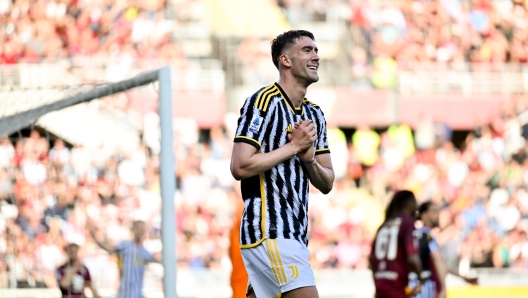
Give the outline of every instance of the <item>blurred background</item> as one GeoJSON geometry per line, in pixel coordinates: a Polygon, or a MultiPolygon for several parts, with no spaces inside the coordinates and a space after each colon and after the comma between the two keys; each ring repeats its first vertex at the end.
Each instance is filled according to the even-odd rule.
{"type": "MultiPolygon", "coordinates": [[[[116,82],[168,64],[172,71],[175,169],[177,177],[176,208],[178,271],[178,290],[182,297],[230,297],[229,231],[235,223],[236,206],[241,200],[237,183],[229,172],[230,154],[240,106],[248,95],[279,78],[270,56],[270,42],[275,36],[289,29],[305,29],[314,33],[320,54],[320,81],[309,88],[307,98],[321,106],[327,118],[336,179],[333,191],[326,197],[314,189],[310,191],[311,261],[322,297],[362,297],[373,291],[367,262],[372,238],[383,218],[384,208],[394,189],[406,188],[414,191],[420,202],[431,200],[441,205],[440,227],[435,233],[449,267],[480,277],[481,288],[500,291],[495,297],[512,297],[528,284],[528,51],[528,1],[514,0],[271,0],[0,0],[0,117],[16,114],[93,88],[102,82],[116,82]]],[[[160,251],[159,119],[157,86],[151,85],[49,113],[13,134],[0,137],[0,297],[58,297],[55,269],[65,261],[65,244],[73,242],[81,245],[81,255],[102,297],[113,297],[120,283],[116,259],[96,246],[85,225],[92,218],[100,231],[114,244],[129,237],[132,220],[146,220],[150,236],[145,245],[152,252],[160,251]]],[[[162,265],[149,264],[145,278],[145,292],[151,297],[161,296],[162,265]]],[[[449,278],[450,297],[484,297],[459,281],[449,278]]]]}

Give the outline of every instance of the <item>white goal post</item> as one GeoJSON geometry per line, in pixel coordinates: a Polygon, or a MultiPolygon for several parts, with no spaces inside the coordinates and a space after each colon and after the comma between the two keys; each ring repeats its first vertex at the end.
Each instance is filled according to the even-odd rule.
{"type": "Polygon", "coordinates": [[[164,269],[163,284],[164,297],[176,297],[176,228],[174,198],[176,189],[175,166],[175,159],[173,149],[172,102],[171,74],[169,66],[163,68],[138,75],[132,78],[119,82],[102,84],[94,89],[65,98],[27,110],[8,115],[0,116],[0,136],[11,134],[33,123],[40,117],[50,112],[118,93],[155,82],[159,82],[159,100],[158,111],[160,119],[161,140],[160,165],[160,177],[162,204],[161,216],[162,264],[164,269]]]}

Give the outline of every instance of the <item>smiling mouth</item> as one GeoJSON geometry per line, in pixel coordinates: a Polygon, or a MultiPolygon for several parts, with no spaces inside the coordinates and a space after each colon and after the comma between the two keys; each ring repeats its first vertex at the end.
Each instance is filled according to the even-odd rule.
{"type": "Polygon", "coordinates": [[[318,67],[314,66],[309,66],[308,68],[312,70],[318,71],[317,70],[318,67]]]}

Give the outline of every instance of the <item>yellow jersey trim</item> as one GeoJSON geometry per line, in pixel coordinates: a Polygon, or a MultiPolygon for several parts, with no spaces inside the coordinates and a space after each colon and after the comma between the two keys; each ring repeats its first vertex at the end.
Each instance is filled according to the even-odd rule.
{"type": "Polygon", "coordinates": [[[318,105],[312,102],[305,98],[304,101],[306,103],[308,103],[315,107],[318,107],[318,105]]]}
{"type": "Polygon", "coordinates": [[[304,107],[302,106],[298,108],[296,106],[295,109],[297,111],[301,111],[301,115],[304,115],[304,107]]]}
{"type": "Polygon", "coordinates": [[[269,104],[272,98],[280,94],[280,91],[277,89],[273,94],[266,96],[268,97],[264,105],[263,110],[265,112],[267,111],[269,104]]]}
{"type": "Polygon", "coordinates": [[[296,113],[295,111],[289,103],[284,94],[282,94],[282,92],[279,88],[279,91],[284,101],[285,101],[289,108],[291,112],[295,115],[296,113]]]}
{"type": "Polygon", "coordinates": [[[263,94],[261,98],[259,98],[259,109],[263,111],[264,111],[264,109],[267,104],[265,104],[268,100],[270,96],[270,94],[274,94],[272,93],[276,92],[276,86],[274,86],[274,87],[268,90],[263,94]]]}
{"type": "Polygon", "coordinates": [[[273,91],[273,90],[277,87],[273,84],[266,87],[258,94],[257,99],[254,106],[259,109],[262,110],[263,102],[266,94],[273,91]]]}
{"type": "Polygon", "coordinates": [[[266,199],[264,183],[264,178],[263,173],[259,174],[260,185],[261,195],[261,230],[262,232],[261,239],[255,243],[243,245],[239,245],[241,249],[251,248],[255,247],[259,245],[265,240],[266,240],[266,231],[265,227],[266,217],[265,210],[266,212],[266,199]]]}
{"type": "Polygon", "coordinates": [[[243,249],[253,248],[258,246],[263,243],[265,239],[266,241],[266,238],[261,238],[259,241],[251,244],[240,245],[240,248],[243,249]]]}
{"type": "Polygon", "coordinates": [[[244,136],[236,136],[235,139],[243,139],[250,140],[250,141],[255,143],[256,144],[260,147],[261,147],[260,141],[259,143],[257,140],[256,140],[252,138],[244,136]]]}

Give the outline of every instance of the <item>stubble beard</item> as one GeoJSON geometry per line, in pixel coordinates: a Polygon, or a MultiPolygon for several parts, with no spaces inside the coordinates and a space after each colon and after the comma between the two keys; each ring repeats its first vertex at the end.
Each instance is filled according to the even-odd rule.
{"type": "Polygon", "coordinates": [[[315,77],[306,71],[300,71],[297,73],[293,73],[294,76],[298,82],[304,86],[308,87],[310,85],[317,82],[319,80],[319,76],[317,74],[316,77],[315,77]]]}

